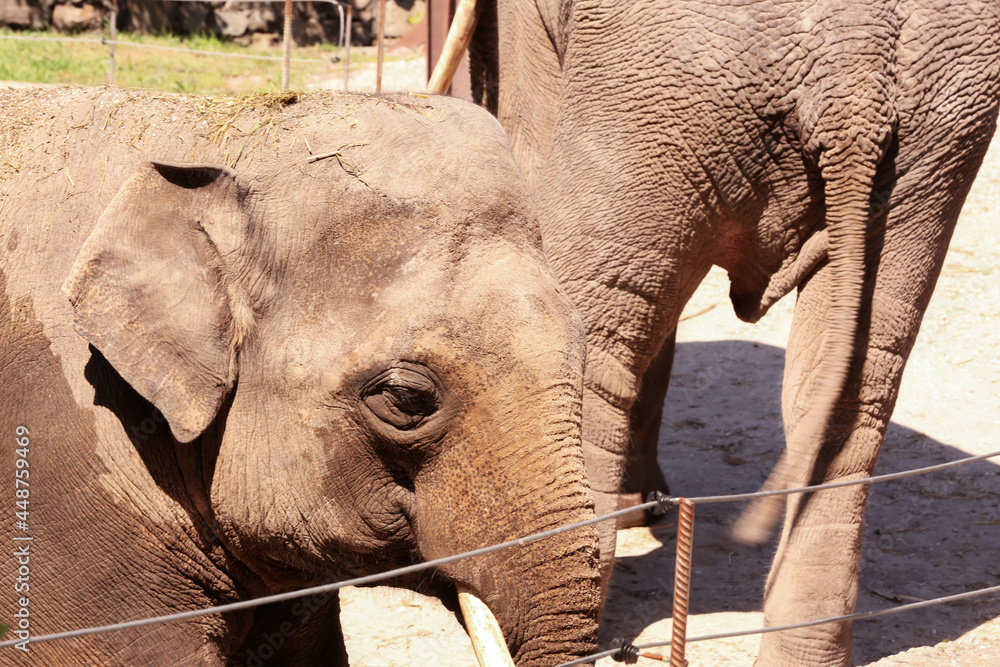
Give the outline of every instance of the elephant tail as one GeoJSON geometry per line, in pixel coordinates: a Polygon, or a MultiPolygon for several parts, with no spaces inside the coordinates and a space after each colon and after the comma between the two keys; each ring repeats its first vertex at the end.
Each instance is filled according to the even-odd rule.
{"type": "Polygon", "coordinates": [[[473,101],[486,109],[496,117],[499,110],[499,83],[500,75],[499,66],[500,38],[499,33],[497,0],[476,0],[478,20],[470,41],[468,49],[473,101]]]}
{"type": "MultiPolygon", "coordinates": [[[[821,352],[806,391],[805,409],[800,419],[786,425],[786,449],[762,489],[766,491],[800,487],[813,483],[818,459],[824,444],[828,425],[843,391],[852,363],[865,279],[865,242],[877,166],[885,151],[892,130],[886,125],[880,127],[867,138],[856,138],[846,150],[827,149],[821,152],[819,162],[820,171],[825,184],[825,220],[828,242],[827,270],[835,287],[829,297],[821,352]]],[[[734,538],[746,544],[760,545],[769,539],[785,505],[785,496],[766,496],[753,499],[733,528],[734,538]]]]}

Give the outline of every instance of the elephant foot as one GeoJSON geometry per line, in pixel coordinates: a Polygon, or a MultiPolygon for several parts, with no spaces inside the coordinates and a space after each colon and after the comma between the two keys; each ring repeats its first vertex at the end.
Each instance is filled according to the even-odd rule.
{"type": "MultiPolygon", "coordinates": [[[[642,510],[619,516],[617,520],[617,529],[620,530],[629,528],[644,527],[653,525],[661,521],[665,515],[655,515],[648,510],[642,510]]],[[[636,492],[623,492],[619,494],[619,510],[637,506],[646,502],[647,494],[636,492]]]]}

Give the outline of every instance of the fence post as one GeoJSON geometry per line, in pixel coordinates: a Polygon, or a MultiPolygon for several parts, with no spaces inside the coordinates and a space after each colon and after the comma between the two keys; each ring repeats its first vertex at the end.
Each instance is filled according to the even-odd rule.
{"type": "Polygon", "coordinates": [[[114,85],[115,63],[115,52],[117,9],[118,4],[117,0],[112,0],[112,6],[109,26],[110,30],[110,52],[109,59],[108,82],[109,86],[114,85]]]}
{"type": "Polygon", "coordinates": [[[379,7],[378,27],[377,66],[376,84],[375,93],[377,95],[381,94],[381,88],[383,65],[384,39],[384,30],[386,6],[386,0],[380,0],[379,7]]]}
{"type": "Polygon", "coordinates": [[[345,40],[346,48],[344,78],[344,88],[345,92],[348,90],[350,70],[350,54],[353,14],[353,4],[347,4],[347,15],[345,40]]]}
{"type": "Polygon", "coordinates": [[[282,91],[289,91],[290,81],[290,53],[292,34],[291,35],[292,7],[292,0],[285,0],[284,11],[283,50],[282,91]]]}
{"type": "Polygon", "coordinates": [[[676,543],[675,575],[672,618],[672,637],[670,661],[670,667],[686,667],[687,663],[685,658],[686,630],[690,596],[694,519],[695,505],[686,498],[681,498],[678,503],[679,509],[676,543]]]}

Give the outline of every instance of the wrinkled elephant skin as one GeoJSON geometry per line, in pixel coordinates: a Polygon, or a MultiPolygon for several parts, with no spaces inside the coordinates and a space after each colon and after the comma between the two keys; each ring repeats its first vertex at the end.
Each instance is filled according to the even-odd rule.
{"type": "MultiPolygon", "coordinates": [[[[460,100],[332,95],[213,100],[101,89],[0,92],[6,125],[0,131],[5,163],[0,168],[0,423],[5,428],[0,470],[13,479],[19,456],[10,445],[19,425],[29,431],[30,535],[30,632],[35,635],[206,607],[343,579],[462,552],[594,516],[580,446],[584,337],[581,323],[544,260],[534,209],[500,126],[487,112],[460,100]]],[[[478,595],[494,613],[518,665],[551,666],[595,649],[599,596],[597,533],[583,529],[551,541],[449,565],[409,583],[455,584],[478,595]]],[[[267,653],[266,665],[347,664],[335,596],[30,646],[33,665],[250,665],[267,653]]],[[[1,564],[0,620],[11,625],[16,567],[8,543],[1,564]]],[[[7,531],[17,508],[10,478],[0,501],[7,531]]],[[[5,648],[0,664],[23,664],[22,651],[5,648]]]]}
{"type": "MultiPolygon", "coordinates": [[[[759,2],[667,0],[487,0],[470,49],[474,94],[504,125],[537,203],[545,253],[585,322],[587,341],[583,434],[584,452],[598,515],[617,508],[626,468],[630,477],[655,458],[659,408],[667,377],[643,378],[649,368],[669,369],[674,329],[684,305],[713,264],[729,271],[733,306],[740,317],[753,322],[783,295],[798,291],[784,382],[785,455],[766,485],[784,488],[867,476],[874,467],[896,399],[903,370],[941,267],[954,224],[995,130],[1000,76],[1000,5],[994,1],[904,0],[759,2]]],[[[854,610],[865,486],[789,498],[777,556],[766,587],[765,622],[775,625],[846,614],[854,610]]],[[[851,665],[850,624],[833,624],[763,636],[758,665],[851,665]]],[[[782,511],[781,500],[756,503],[737,526],[737,536],[749,543],[766,542],[782,511]]],[[[601,532],[603,575],[609,576],[615,535],[608,524],[601,532]]]]}

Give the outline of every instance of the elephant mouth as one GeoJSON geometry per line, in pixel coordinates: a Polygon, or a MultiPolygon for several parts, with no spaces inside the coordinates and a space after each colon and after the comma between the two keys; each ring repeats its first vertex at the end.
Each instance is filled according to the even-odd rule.
{"type": "Polygon", "coordinates": [[[514,663],[509,652],[503,633],[497,620],[488,607],[473,590],[466,586],[460,584],[457,586],[459,603],[469,636],[478,660],[480,667],[514,667],[514,663]]]}

